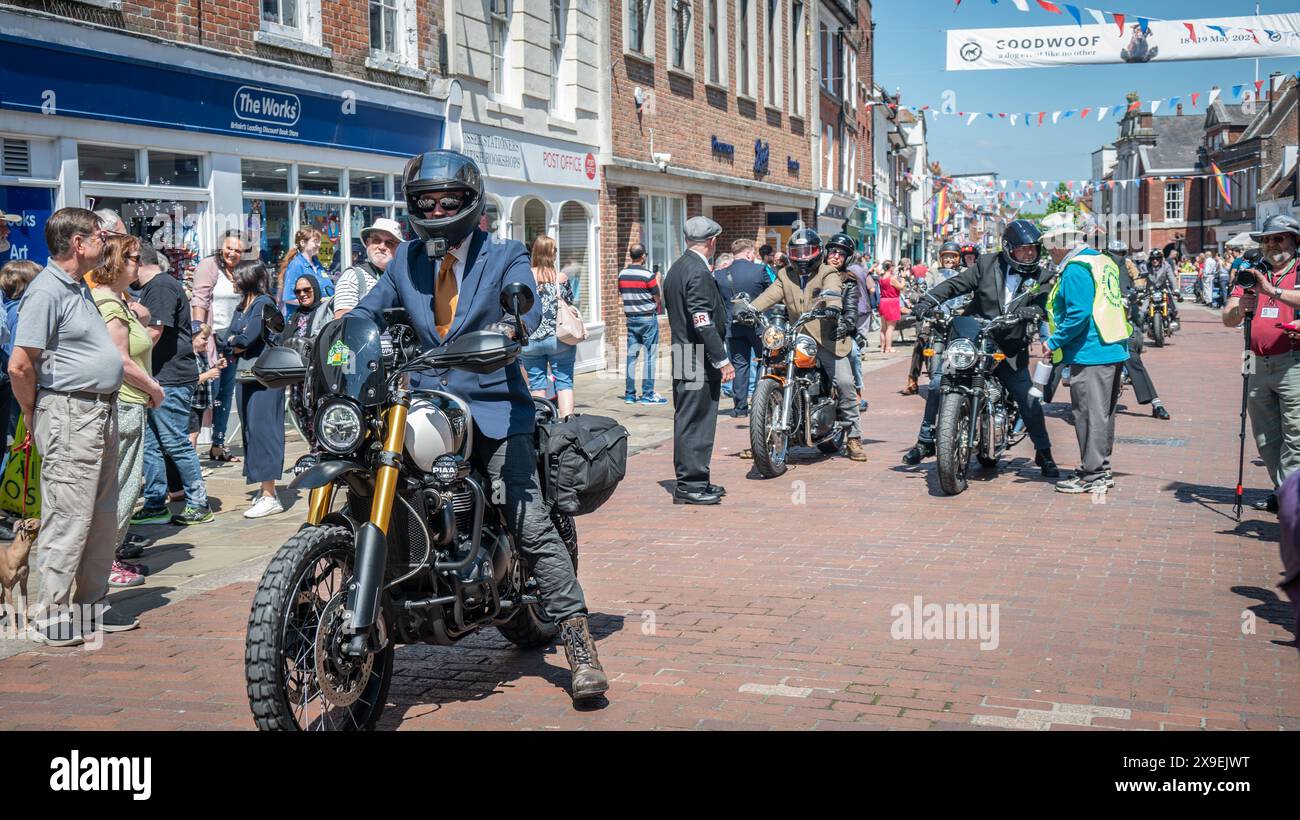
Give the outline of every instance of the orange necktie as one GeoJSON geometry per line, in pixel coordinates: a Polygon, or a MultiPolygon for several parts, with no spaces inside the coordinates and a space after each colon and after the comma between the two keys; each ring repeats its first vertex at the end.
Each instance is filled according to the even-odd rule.
{"type": "Polygon", "coordinates": [[[456,258],[448,253],[444,258],[436,284],[435,297],[435,327],[440,336],[446,335],[454,319],[458,301],[458,287],[454,270],[456,258]]]}

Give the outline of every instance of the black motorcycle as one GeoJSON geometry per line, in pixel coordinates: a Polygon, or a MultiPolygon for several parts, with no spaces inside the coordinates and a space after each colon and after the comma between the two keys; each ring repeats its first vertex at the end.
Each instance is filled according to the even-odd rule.
{"type": "MultiPolygon", "coordinates": [[[[742,320],[757,323],[762,350],[760,358],[763,371],[750,402],[750,446],[757,471],[767,479],[786,473],[788,448],[792,441],[832,455],[840,451],[845,441],[846,429],[837,420],[837,391],[834,378],[820,363],[817,341],[803,330],[810,321],[836,318],[839,312],[822,306],[801,315],[792,324],[782,315],[747,316],[742,320]]],[[[833,291],[823,296],[837,296],[833,291]]]]}
{"type": "Polygon", "coordinates": [[[967,489],[970,457],[974,454],[982,467],[994,468],[1003,453],[1024,438],[1025,431],[1017,431],[1018,409],[1014,400],[994,374],[995,369],[1007,358],[996,340],[1003,332],[1024,321],[1008,314],[991,320],[970,316],[953,316],[949,322],[943,352],[942,391],[938,415],[935,442],[939,483],[945,494],[956,495],[967,489]]]}
{"type": "MultiPolygon", "coordinates": [[[[255,593],[246,640],[247,690],[256,725],[263,730],[373,730],[385,706],[397,644],[451,644],[490,626],[519,647],[536,647],[552,643],[559,628],[541,605],[536,584],[510,531],[489,479],[469,466],[473,426],[469,402],[449,391],[409,389],[409,372],[452,368],[485,375],[514,365],[522,347],[500,331],[466,333],[444,347],[420,353],[404,309],[386,312],[387,336],[367,318],[350,315],[328,323],[303,355],[290,347],[274,348],[254,366],[254,374],[270,388],[303,386],[294,407],[314,449],[297,464],[291,487],[310,490],[306,524],[275,553],[255,593]]],[[[510,284],[501,295],[503,311],[514,318],[517,338],[524,338],[521,317],[534,303],[530,288],[510,284]]],[[[569,517],[555,512],[552,518],[577,566],[577,534],[569,517]]],[[[554,414],[544,402],[538,411],[554,414]]]]}

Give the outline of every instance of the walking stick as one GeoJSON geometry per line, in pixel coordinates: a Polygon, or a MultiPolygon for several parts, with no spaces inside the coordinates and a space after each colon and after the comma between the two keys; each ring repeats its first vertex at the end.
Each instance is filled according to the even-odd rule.
{"type": "Polygon", "coordinates": [[[1251,352],[1251,325],[1254,314],[1254,310],[1246,310],[1244,314],[1244,348],[1242,366],[1243,383],[1240,416],[1240,432],[1239,467],[1234,506],[1236,521],[1241,521],[1243,506],[1244,458],[1246,434],[1247,406],[1249,387],[1249,377],[1253,367],[1253,356],[1251,352]]]}

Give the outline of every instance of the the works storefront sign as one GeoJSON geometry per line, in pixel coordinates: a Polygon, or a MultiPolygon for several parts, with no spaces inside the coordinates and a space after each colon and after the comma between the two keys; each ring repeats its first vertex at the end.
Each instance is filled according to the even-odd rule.
{"type": "Polygon", "coordinates": [[[29,113],[97,119],[137,125],[278,141],[405,157],[442,145],[444,120],[434,114],[379,104],[365,99],[366,88],[331,95],[224,76],[210,72],[0,34],[0,109],[29,113]]]}

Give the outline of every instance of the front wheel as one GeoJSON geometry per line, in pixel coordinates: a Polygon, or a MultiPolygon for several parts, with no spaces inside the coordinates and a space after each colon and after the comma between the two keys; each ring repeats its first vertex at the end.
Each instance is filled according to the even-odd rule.
{"type": "Polygon", "coordinates": [[[1165,340],[1165,329],[1164,318],[1161,313],[1157,313],[1153,316],[1151,332],[1154,347],[1163,347],[1165,340]]]}
{"type": "Polygon", "coordinates": [[[246,639],[246,686],[255,723],[260,730],[373,731],[385,706],[393,669],[393,646],[386,638],[382,612],[377,628],[381,649],[358,659],[341,652],[347,640],[346,585],[353,575],[355,544],[351,531],[339,525],[307,528],[292,536],[274,556],[255,593],[246,639]]]}
{"type": "Polygon", "coordinates": [[[772,379],[763,379],[757,386],[751,402],[750,433],[750,446],[756,467],[760,474],[767,478],[775,478],[785,473],[788,468],[786,463],[789,435],[775,431],[783,412],[783,391],[780,384],[772,379]]]}
{"type": "Polygon", "coordinates": [[[949,394],[942,397],[937,428],[936,442],[937,471],[942,490],[948,495],[958,495],[968,487],[967,476],[970,454],[969,436],[971,423],[970,402],[964,397],[956,394],[949,394]]]}

